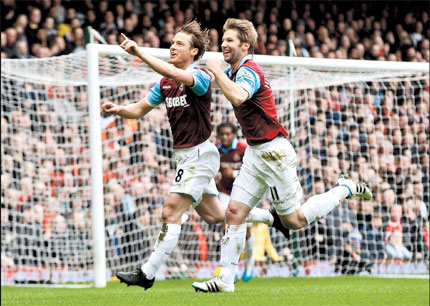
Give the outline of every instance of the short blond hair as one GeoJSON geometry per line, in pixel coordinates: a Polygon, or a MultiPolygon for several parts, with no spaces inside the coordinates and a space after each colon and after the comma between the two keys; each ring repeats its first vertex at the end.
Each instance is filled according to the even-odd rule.
{"type": "Polygon", "coordinates": [[[250,45],[248,53],[254,53],[258,35],[256,30],[251,21],[232,18],[228,18],[223,27],[223,32],[230,30],[236,30],[238,33],[238,37],[241,43],[249,43],[250,45]]]}

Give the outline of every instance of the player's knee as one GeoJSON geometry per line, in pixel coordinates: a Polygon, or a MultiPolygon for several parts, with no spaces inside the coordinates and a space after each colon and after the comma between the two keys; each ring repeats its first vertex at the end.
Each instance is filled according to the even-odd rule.
{"type": "Polygon", "coordinates": [[[219,219],[214,216],[207,216],[205,219],[205,221],[209,224],[216,224],[220,222],[219,219]]]}
{"type": "Polygon", "coordinates": [[[212,224],[216,224],[225,222],[225,213],[223,212],[219,214],[214,218],[214,220],[212,224]]]}
{"type": "Polygon", "coordinates": [[[289,223],[287,226],[283,225],[287,228],[293,230],[298,230],[302,228],[303,227],[299,222],[295,223],[295,222],[293,223],[289,223]]]}
{"type": "Polygon", "coordinates": [[[307,220],[305,216],[301,210],[300,208],[298,211],[297,209],[297,214],[298,226],[301,226],[298,228],[302,228],[308,225],[308,224],[307,220]]]}
{"type": "Polygon", "coordinates": [[[177,209],[174,204],[167,202],[165,202],[163,206],[162,213],[162,219],[163,223],[176,223],[178,220],[180,216],[180,215],[177,210],[177,209]]]}
{"type": "Polygon", "coordinates": [[[307,225],[307,221],[303,214],[302,215],[298,214],[296,219],[292,221],[288,222],[286,222],[283,220],[281,220],[281,221],[286,228],[293,230],[298,230],[306,226],[307,225]]]}
{"type": "Polygon", "coordinates": [[[174,221],[171,215],[167,214],[163,212],[162,215],[162,222],[165,223],[169,224],[174,223],[174,221]]]}
{"type": "Polygon", "coordinates": [[[208,224],[216,224],[221,223],[225,221],[225,216],[224,212],[219,212],[217,213],[213,213],[210,215],[205,216],[204,219],[208,224]]]}
{"type": "MultiPolygon", "coordinates": [[[[238,208],[232,207],[231,208],[231,204],[226,211],[225,215],[227,223],[232,222],[234,222],[243,221],[238,219],[241,219],[241,215],[238,208]]],[[[242,219],[244,219],[243,217],[242,219]]]]}
{"type": "Polygon", "coordinates": [[[228,207],[225,213],[226,217],[227,220],[235,217],[237,213],[236,210],[229,207],[228,207]]]}
{"type": "Polygon", "coordinates": [[[293,230],[297,230],[302,228],[306,226],[307,225],[307,221],[304,215],[301,211],[302,210],[295,210],[297,211],[293,214],[284,216],[281,216],[281,222],[284,227],[293,230]]]}

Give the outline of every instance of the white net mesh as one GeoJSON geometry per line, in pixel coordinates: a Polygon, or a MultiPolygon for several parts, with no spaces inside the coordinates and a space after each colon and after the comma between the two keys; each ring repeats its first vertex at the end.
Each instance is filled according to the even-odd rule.
{"type": "MultiPolygon", "coordinates": [[[[306,198],[334,186],[340,172],[349,171],[353,178],[367,181],[376,196],[372,201],[349,200],[324,219],[320,220],[305,230],[294,232],[290,240],[286,240],[281,234],[260,224],[253,227],[257,276],[328,275],[366,271],[377,274],[392,273],[419,273],[427,271],[429,248],[428,224],[429,158],[429,76],[410,73],[366,72],[295,68],[274,65],[262,67],[272,84],[281,122],[289,129],[291,118],[296,123],[292,141],[297,151],[299,162],[298,170],[306,198]],[[291,98],[294,102],[294,111],[290,112],[291,98]]],[[[24,60],[2,60],[1,92],[2,96],[2,162],[1,173],[2,195],[2,284],[29,282],[74,282],[91,281],[93,277],[89,132],[86,56],[84,52],[55,58],[24,60]]],[[[102,117],[102,137],[106,254],[107,265],[110,272],[132,269],[149,256],[161,225],[161,206],[167,195],[174,175],[174,167],[171,134],[164,106],[159,106],[142,120],[128,120],[117,117],[102,117]]],[[[190,211],[190,219],[183,225],[179,244],[157,277],[210,277],[219,262],[219,241],[222,236],[222,226],[206,225],[194,212],[190,211]]],[[[100,63],[101,102],[109,101],[123,105],[139,101],[160,77],[130,57],[101,56],[100,63]]],[[[237,123],[231,105],[216,89],[213,94],[212,121],[215,126],[226,121],[237,123]]]]}

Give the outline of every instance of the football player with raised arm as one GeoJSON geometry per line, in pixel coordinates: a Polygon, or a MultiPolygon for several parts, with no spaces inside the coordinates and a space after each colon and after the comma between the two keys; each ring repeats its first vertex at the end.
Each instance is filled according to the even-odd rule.
{"type": "Polygon", "coordinates": [[[103,114],[112,114],[127,118],[135,119],[142,118],[154,108],[164,102],[166,107],[173,138],[173,147],[175,151],[175,160],[177,167],[169,195],[163,205],[162,212],[162,227],[152,252],[147,262],[133,272],[118,272],[117,277],[128,285],[138,285],[147,289],[152,287],[158,270],[166,260],[177,244],[181,228],[181,216],[192,205],[201,217],[207,222],[212,224],[224,221],[225,217],[224,209],[219,205],[214,177],[219,170],[219,154],[216,146],[208,140],[212,129],[210,121],[210,114],[212,95],[210,84],[211,77],[207,71],[197,67],[195,61],[199,59],[207,49],[209,43],[207,32],[202,30],[199,23],[194,21],[184,25],[171,41],[169,63],[149,55],[139,49],[136,43],[128,38],[122,33],[124,40],[120,45],[126,52],[139,58],[155,71],[164,76],[160,81],[153,86],[143,99],[136,103],[122,106],[109,102],[102,105],[103,114]]]}
{"type": "MultiPolygon", "coordinates": [[[[219,203],[217,190],[214,178],[219,169],[220,161],[218,150],[215,145],[208,140],[212,130],[210,119],[210,112],[212,97],[211,84],[211,77],[207,70],[198,68],[195,63],[204,53],[208,46],[209,42],[207,31],[203,31],[198,22],[192,21],[182,27],[173,38],[171,43],[169,63],[147,54],[138,48],[136,42],[122,34],[124,39],[120,47],[130,54],[139,58],[156,72],[164,76],[160,81],[153,86],[143,99],[136,103],[123,106],[108,102],[102,105],[102,112],[107,115],[111,114],[131,119],[141,118],[164,101],[173,137],[173,144],[176,166],[176,171],[167,200],[163,203],[162,214],[162,227],[152,252],[147,262],[133,272],[118,272],[117,277],[128,285],[134,285],[143,287],[147,289],[153,286],[157,271],[166,260],[177,244],[181,229],[181,216],[192,206],[205,221],[210,224],[225,222],[225,211],[219,203]]],[[[268,210],[260,209],[254,210],[253,221],[259,218],[263,222],[272,216],[268,210]]]]}
{"type": "Polygon", "coordinates": [[[252,56],[257,40],[257,33],[251,21],[229,18],[223,26],[222,50],[224,59],[230,66],[225,72],[222,68],[221,63],[217,58],[208,59],[205,66],[211,71],[223,93],[233,106],[234,111],[248,144],[241,169],[234,182],[229,205],[226,212],[226,231],[221,243],[221,269],[218,275],[209,281],[192,283],[196,291],[213,292],[235,292],[234,278],[239,257],[244,248],[246,232],[245,218],[250,210],[257,204],[268,189],[274,205],[271,210],[275,223],[281,223],[285,228],[297,230],[306,226],[328,214],[343,200],[349,197],[358,196],[369,199],[373,196],[370,190],[364,183],[356,183],[346,175],[339,178],[338,185],[324,194],[314,195],[301,206],[302,190],[297,174],[297,159],[295,151],[287,138],[287,132],[278,120],[276,106],[271,87],[260,66],[253,61],[252,56]]]}

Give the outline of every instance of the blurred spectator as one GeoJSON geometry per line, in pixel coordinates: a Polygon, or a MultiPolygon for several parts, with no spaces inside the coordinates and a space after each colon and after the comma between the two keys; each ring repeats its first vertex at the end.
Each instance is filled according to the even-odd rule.
{"type": "Polygon", "coordinates": [[[401,231],[394,230],[391,234],[387,245],[386,248],[387,255],[389,259],[397,259],[408,260],[412,258],[412,253],[404,246],[403,241],[403,236],[401,231]]]}
{"type": "Polygon", "coordinates": [[[401,221],[402,211],[402,206],[398,205],[393,205],[390,207],[389,214],[389,220],[386,226],[385,231],[385,242],[387,243],[391,234],[395,231],[402,231],[402,225],[401,221]]]}
{"type": "Polygon", "coordinates": [[[41,12],[39,8],[34,7],[30,9],[29,17],[29,21],[25,31],[26,38],[30,46],[34,44],[35,43],[40,43],[40,39],[38,38],[38,34],[37,34],[40,27],[40,25],[42,21],[42,17],[41,12]]]}
{"type": "Polygon", "coordinates": [[[16,43],[16,53],[14,57],[21,59],[26,59],[31,58],[30,53],[29,55],[29,50],[27,42],[23,40],[21,40],[16,43]]]}
{"type": "Polygon", "coordinates": [[[16,232],[17,244],[17,259],[22,263],[30,265],[42,265],[47,259],[47,255],[45,252],[45,239],[43,235],[43,226],[40,219],[39,213],[35,214],[35,208],[31,206],[23,206],[23,210],[21,223],[16,232]]]}
{"type": "MultiPolygon", "coordinates": [[[[67,44],[72,41],[75,30],[90,25],[101,33],[106,38],[111,34],[117,36],[111,42],[118,41],[120,32],[136,40],[135,35],[145,35],[151,30],[162,43],[170,40],[171,32],[163,30],[166,25],[173,22],[173,30],[189,20],[196,18],[202,22],[202,26],[216,31],[219,37],[222,32],[222,26],[227,17],[237,17],[252,20],[260,36],[255,51],[261,54],[286,55],[286,40],[292,39],[298,56],[382,60],[429,61],[429,39],[428,14],[421,2],[403,3],[396,3],[394,12],[393,5],[374,2],[364,2],[362,6],[352,3],[340,6],[334,2],[321,4],[295,2],[291,5],[276,1],[256,1],[255,9],[251,10],[240,2],[211,0],[205,3],[193,2],[187,3],[162,1],[156,5],[151,2],[127,1],[115,4],[105,1],[94,4],[90,1],[84,1],[81,6],[69,1],[43,1],[37,6],[28,6],[28,15],[21,13],[26,11],[10,0],[5,0],[2,4],[2,31],[15,30],[15,40],[22,39],[27,42],[31,51],[36,43],[42,43],[40,28],[45,30],[48,42],[54,41],[56,35],[62,37],[66,35],[67,44]],[[310,13],[314,10],[336,11],[335,16],[329,13],[318,17],[310,13]],[[287,17],[280,12],[291,11],[291,16],[287,17]],[[366,11],[361,10],[366,6],[366,11]]],[[[214,38],[211,47],[211,51],[220,51],[220,37],[216,43],[214,38]]],[[[10,42],[7,50],[1,49],[9,57],[13,57],[10,42]]],[[[68,48],[67,53],[72,52],[74,48],[68,48]]],[[[169,46],[161,43],[162,48],[169,46]]],[[[36,52],[30,51],[31,54],[36,56],[36,52]]]]}
{"type": "Polygon", "coordinates": [[[158,228],[155,228],[151,223],[151,213],[148,207],[143,206],[145,205],[140,205],[137,209],[134,215],[135,219],[135,223],[130,224],[128,229],[130,233],[132,233],[131,239],[129,243],[128,249],[125,254],[136,254],[135,260],[131,259],[132,262],[138,263],[141,259],[150,257],[152,241],[151,238],[156,237],[158,228]]]}
{"type": "Polygon", "coordinates": [[[187,260],[194,261],[207,261],[209,257],[209,249],[208,242],[212,234],[208,229],[208,224],[201,224],[199,215],[193,210],[190,214],[189,220],[190,221],[183,225],[184,229],[181,233],[180,243],[180,247],[183,251],[187,260]]]}
{"type": "Polygon", "coordinates": [[[423,251],[424,249],[424,254],[425,258],[429,259],[430,243],[430,234],[429,225],[429,221],[425,221],[424,225],[422,229],[422,234],[423,240],[421,241],[422,247],[423,251]]]}
{"type": "Polygon", "coordinates": [[[70,232],[67,226],[66,220],[63,215],[58,214],[52,219],[52,223],[51,228],[48,232],[47,238],[49,239],[48,243],[49,247],[48,248],[50,260],[50,265],[57,266],[68,266],[71,254],[72,254],[70,246],[70,232]]]}
{"type": "MultiPolygon", "coordinates": [[[[15,266],[14,258],[17,256],[14,252],[14,240],[17,238],[12,226],[13,226],[11,221],[9,218],[9,211],[7,207],[3,208],[2,206],[1,211],[1,268],[5,267],[14,268],[15,266]]],[[[2,177],[2,184],[3,182],[3,175],[2,177]]],[[[3,190],[3,185],[2,188],[3,190]]]]}
{"type": "Polygon", "coordinates": [[[17,39],[17,32],[15,28],[7,28],[5,34],[6,34],[6,38],[2,37],[2,51],[6,53],[8,57],[12,58],[15,57],[16,51],[15,51],[17,39]],[[3,42],[5,42],[5,44],[3,47],[3,42]]]}
{"type": "Polygon", "coordinates": [[[385,258],[385,245],[383,229],[383,223],[381,215],[375,214],[369,228],[364,231],[363,249],[367,250],[370,254],[370,259],[375,260],[373,259],[381,260],[385,258]]]}
{"type": "Polygon", "coordinates": [[[337,256],[336,266],[336,270],[342,274],[357,274],[363,271],[370,273],[372,268],[373,264],[368,258],[363,257],[360,238],[354,235],[350,235],[344,244],[342,252],[337,256]]]}
{"type": "Polygon", "coordinates": [[[419,243],[422,239],[422,220],[417,215],[416,211],[416,207],[413,196],[406,198],[404,205],[405,214],[403,216],[401,221],[402,223],[404,238],[404,244],[408,250],[412,252],[413,256],[417,259],[422,259],[424,250],[419,243]]]}
{"type": "Polygon", "coordinates": [[[111,11],[107,11],[104,16],[104,21],[100,26],[100,30],[102,35],[106,40],[107,35],[117,30],[117,26],[115,22],[115,18],[113,12],[111,11]]]}

